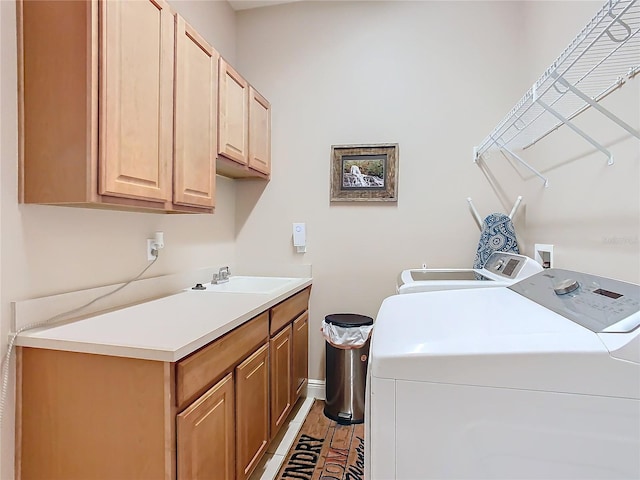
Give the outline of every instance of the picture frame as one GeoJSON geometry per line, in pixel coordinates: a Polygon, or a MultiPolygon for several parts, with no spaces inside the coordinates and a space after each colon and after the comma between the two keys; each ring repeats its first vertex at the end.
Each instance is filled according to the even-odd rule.
{"type": "Polygon", "coordinates": [[[398,154],[398,143],[385,143],[383,144],[357,145],[331,145],[331,202],[343,201],[358,202],[366,201],[387,202],[397,202],[398,154]]]}

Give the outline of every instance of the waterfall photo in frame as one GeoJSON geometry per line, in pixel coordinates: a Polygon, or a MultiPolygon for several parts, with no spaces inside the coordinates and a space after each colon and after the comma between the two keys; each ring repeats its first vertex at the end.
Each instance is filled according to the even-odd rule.
{"type": "Polygon", "coordinates": [[[374,144],[370,145],[332,145],[331,150],[331,201],[397,201],[398,144],[374,144]]]}

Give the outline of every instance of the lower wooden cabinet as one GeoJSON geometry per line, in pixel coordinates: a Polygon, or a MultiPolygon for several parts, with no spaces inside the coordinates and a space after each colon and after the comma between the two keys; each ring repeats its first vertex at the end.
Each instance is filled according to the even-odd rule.
{"type": "Polygon", "coordinates": [[[288,325],[270,340],[270,347],[271,357],[270,361],[271,373],[271,438],[274,438],[280,428],[283,424],[292,407],[292,326],[288,325]]]}
{"type": "Polygon", "coordinates": [[[269,437],[269,344],[267,343],[236,368],[236,478],[244,480],[250,476],[268,447],[269,437]]]}
{"type": "Polygon", "coordinates": [[[247,480],[286,419],[307,381],[309,288],[295,294],[176,363],[26,347],[17,347],[16,436],[16,478],[21,480],[36,479],[84,480],[88,478],[112,479],[247,480]]]}
{"type": "Polygon", "coordinates": [[[307,383],[308,367],[308,306],[311,287],[308,287],[271,308],[270,313],[270,385],[271,429],[270,436],[272,440],[281,428],[307,383]]]}
{"type": "Polygon", "coordinates": [[[308,374],[308,349],[309,329],[308,312],[305,312],[293,322],[293,329],[292,333],[293,337],[292,346],[293,346],[292,361],[292,373],[293,403],[300,397],[302,392],[307,384],[308,374]]]}
{"type": "Polygon", "coordinates": [[[177,441],[177,480],[233,479],[247,480],[266,451],[269,441],[269,344],[265,344],[235,368],[235,375],[230,373],[176,417],[177,441]]]}
{"type": "Polygon", "coordinates": [[[170,402],[172,388],[170,364],[164,362],[27,347],[17,347],[15,478],[21,480],[70,480],[175,479],[175,411],[170,402]]]}
{"type": "Polygon", "coordinates": [[[233,374],[228,374],[185,410],[176,416],[177,452],[177,480],[208,480],[212,479],[229,480],[234,479],[234,456],[235,450],[234,413],[234,391],[233,374]]]}

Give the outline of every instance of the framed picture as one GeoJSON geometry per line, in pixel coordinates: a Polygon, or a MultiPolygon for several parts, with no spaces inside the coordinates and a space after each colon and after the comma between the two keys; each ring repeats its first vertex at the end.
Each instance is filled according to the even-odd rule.
{"type": "Polygon", "coordinates": [[[374,144],[372,145],[332,145],[331,150],[331,201],[397,201],[398,149],[398,144],[374,144]]]}

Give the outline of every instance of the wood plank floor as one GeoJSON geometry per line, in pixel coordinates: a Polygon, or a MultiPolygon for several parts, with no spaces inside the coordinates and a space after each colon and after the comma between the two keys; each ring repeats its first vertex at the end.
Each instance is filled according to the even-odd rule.
{"type": "Polygon", "coordinates": [[[287,454],[285,460],[276,477],[277,480],[299,479],[304,480],[364,480],[364,424],[348,425],[340,425],[326,417],[323,412],[324,402],[320,400],[315,400],[291,448],[287,454]]]}

